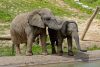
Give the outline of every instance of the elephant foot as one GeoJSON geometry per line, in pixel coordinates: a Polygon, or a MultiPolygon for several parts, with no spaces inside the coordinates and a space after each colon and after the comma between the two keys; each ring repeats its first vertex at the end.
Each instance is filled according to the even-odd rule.
{"type": "Polygon", "coordinates": [[[34,54],[31,52],[26,52],[26,56],[32,56],[34,54]]]}
{"type": "Polygon", "coordinates": [[[23,56],[20,54],[16,54],[16,56],[23,56]]]}
{"type": "Polygon", "coordinates": [[[79,50],[82,52],[87,52],[87,50],[79,50]]]}
{"type": "Polygon", "coordinates": [[[15,56],[16,55],[17,56],[21,56],[21,52],[16,52],[15,56]]]}
{"type": "Polygon", "coordinates": [[[52,50],[52,54],[57,54],[55,50],[52,50]]]}
{"type": "Polygon", "coordinates": [[[42,55],[48,55],[48,52],[42,52],[42,55]]]}
{"type": "Polygon", "coordinates": [[[56,52],[52,52],[52,54],[58,54],[56,52]]]}
{"type": "Polygon", "coordinates": [[[73,51],[68,51],[68,56],[74,56],[74,55],[73,51]]]}
{"type": "Polygon", "coordinates": [[[63,55],[63,51],[59,51],[61,52],[58,52],[58,56],[62,56],[63,55]]]}

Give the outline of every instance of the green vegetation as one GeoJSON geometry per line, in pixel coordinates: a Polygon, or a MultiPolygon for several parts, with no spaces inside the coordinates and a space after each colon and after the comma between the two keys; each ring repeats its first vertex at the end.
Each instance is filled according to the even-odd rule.
{"type": "Polygon", "coordinates": [[[44,7],[49,8],[55,13],[53,14],[63,16],[65,15],[69,15],[72,13],[67,11],[66,11],[62,8],[59,7],[54,4],[49,3],[48,0],[0,0],[0,19],[4,21],[8,21],[12,20],[15,16],[16,15],[20,13],[27,12],[28,11],[32,11],[33,9],[40,8],[46,8],[44,7]]]}
{"type": "MultiPolygon", "coordinates": [[[[12,54],[12,48],[9,46],[3,46],[5,47],[1,46],[0,47],[0,56],[14,56],[16,54],[12,54]]],[[[34,45],[32,48],[33,54],[36,55],[40,55],[42,52],[42,47],[38,45],[34,45]]],[[[86,49],[90,51],[96,50],[100,50],[100,47],[97,47],[95,44],[93,47],[89,48],[86,49]]],[[[25,46],[21,48],[22,54],[25,55],[26,47],[25,46]]],[[[49,54],[51,54],[51,45],[48,45],[47,48],[49,54]]],[[[76,55],[77,52],[77,48],[75,47],[73,47],[73,50],[76,55]]],[[[67,48],[65,48],[63,50],[65,54],[67,52],[67,48]]]]}
{"type": "Polygon", "coordinates": [[[91,14],[92,12],[92,11],[82,7],[78,4],[75,3],[74,0],[63,0],[69,5],[70,5],[71,8],[75,8],[81,12],[81,13],[84,12],[88,14],[91,14]]]}
{"type": "MultiPolygon", "coordinates": [[[[65,0],[63,1],[71,7],[69,8],[72,8],[73,10],[73,8],[79,11],[78,15],[77,13],[76,16],[80,18],[80,19],[89,18],[90,16],[93,12],[94,11],[84,8],[78,4],[74,2],[76,1],[72,0],[65,0]],[[80,14],[81,14],[81,15],[80,16],[80,14]]],[[[100,0],[80,0],[81,4],[82,2],[83,4],[93,8],[94,9],[95,9],[97,8],[95,7],[100,5],[100,0]]],[[[96,18],[99,19],[100,19],[100,15],[98,13],[96,18]]]]}
{"type": "MultiPolygon", "coordinates": [[[[9,46],[3,46],[5,47],[1,46],[0,51],[0,56],[14,56],[15,54],[16,53],[12,54],[12,48],[9,46]]],[[[42,52],[42,47],[38,45],[33,45],[32,50],[33,54],[36,55],[40,55],[42,52]]],[[[27,46],[23,46],[21,49],[22,54],[25,55],[26,47],[27,46]]],[[[50,55],[51,53],[51,47],[50,43],[47,47],[47,50],[50,55]]],[[[66,52],[67,52],[67,48],[64,48],[63,51],[66,52]]],[[[74,52],[76,52],[76,48],[73,48],[74,52]]]]}
{"type": "MultiPolygon", "coordinates": [[[[32,49],[33,53],[33,54],[38,55],[42,53],[42,47],[38,45],[34,45],[32,49]]],[[[48,44],[47,49],[49,54],[51,54],[51,46],[49,45],[48,44]]]]}
{"type": "MultiPolygon", "coordinates": [[[[72,16],[70,15],[74,14],[74,12],[67,9],[66,8],[68,7],[62,8],[60,7],[55,5],[55,4],[50,3],[48,0],[0,0],[0,20],[3,22],[7,22],[12,20],[17,14],[29,11],[31,11],[38,8],[46,8],[44,7],[49,8],[53,11],[53,12],[55,15],[62,16],[72,16]]],[[[72,8],[74,8],[80,11],[80,13],[84,12],[88,14],[91,14],[92,13],[91,10],[86,10],[88,9],[83,8],[79,5],[74,2],[74,0],[64,0],[66,4],[67,4],[72,8]]],[[[84,0],[81,0],[82,3],[83,1],[83,3],[93,7],[95,7],[95,6],[100,4],[100,1],[98,0],[86,0],[88,1],[84,0]]]]}
{"type": "Polygon", "coordinates": [[[100,5],[100,0],[81,0],[81,2],[91,7],[97,8],[95,7],[100,5]]]}
{"type": "Polygon", "coordinates": [[[96,50],[100,50],[100,47],[99,47],[95,45],[94,46],[90,48],[86,48],[91,51],[96,50]]]}
{"type": "MultiPolygon", "coordinates": [[[[15,54],[16,53],[12,54],[12,50],[11,46],[0,46],[0,56],[14,56],[15,54]]],[[[36,55],[40,55],[42,52],[42,47],[38,45],[34,45],[32,48],[33,54],[36,55]]],[[[27,46],[23,46],[21,49],[22,54],[25,55],[26,47],[27,46]]],[[[51,46],[49,45],[48,44],[47,49],[49,54],[51,54],[51,46]]]]}
{"type": "Polygon", "coordinates": [[[12,51],[11,47],[7,46],[3,47],[4,46],[0,46],[0,56],[12,56],[12,51]]]}
{"type": "MultiPolygon", "coordinates": [[[[65,9],[69,7],[66,7],[62,8],[56,5],[51,3],[47,0],[0,0],[0,18],[1,22],[7,22],[12,20],[17,14],[29,11],[31,11],[38,8],[46,8],[44,7],[49,8],[53,11],[53,12],[55,15],[62,16],[72,16],[70,15],[74,14],[74,12],[67,9],[65,9]]],[[[88,9],[83,8],[79,5],[74,2],[74,0],[64,0],[66,4],[67,4],[71,7],[69,8],[74,8],[80,11],[80,13],[84,13],[82,12],[89,14],[93,13],[92,12],[91,10],[86,10],[88,9]]],[[[99,6],[100,2],[99,0],[81,0],[81,2],[85,4],[91,6],[89,7],[94,7],[95,8],[98,4],[99,6]]]]}

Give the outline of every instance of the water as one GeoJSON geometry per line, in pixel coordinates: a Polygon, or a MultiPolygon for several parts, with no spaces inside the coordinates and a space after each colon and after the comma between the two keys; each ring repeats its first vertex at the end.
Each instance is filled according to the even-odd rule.
{"type": "Polygon", "coordinates": [[[100,61],[94,61],[92,62],[82,62],[70,63],[65,63],[53,64],[42,65],[30,66],[24,66],[27,67],[100,67],[100,61]]]}

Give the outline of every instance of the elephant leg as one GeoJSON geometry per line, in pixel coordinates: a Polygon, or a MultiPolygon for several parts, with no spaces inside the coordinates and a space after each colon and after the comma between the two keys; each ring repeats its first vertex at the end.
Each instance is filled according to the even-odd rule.
{"type": "Polygon", "coordinates": [[[52,54],[56,54],[55,45],[55,40],[51,40],[52,52],[52,54]]]}
{"type": "Polygon", "coordinates": [[[57,52],[60,57],[63,53],[62,47],[63,39],[64,38],[59,38],[58,40],[57,51],[57,52]]]}
{"type": "Polygon", "coordinates": [[[20,44],[15,44],[15,47],[16,55],[19,55],[17,56],[21,55],[20,46],[20,44]]]}
{"type": "Polygon", "coordinates": [[[35,38],[34,39],[32,32],[27,38],[27,45],[26,56],[30,56],[33,55],[32,50],[32,43],[34,42],[35,38]]]}
{"type": "Polygon", "coordinates": [[[44,33],[40,35],[40,39],[42,47],[42,53],[43,55],[47,55],[48,54],[46,46],[46,37],[47,37],[45,32],[42,32],[44,33]]]}
{"type": "Polygon", "coordinates": [[[69,56],[73,56],[74,55],[72,49],[72,37],[70,36],[67,37],[68,47],[68,54],[69,56]]]}

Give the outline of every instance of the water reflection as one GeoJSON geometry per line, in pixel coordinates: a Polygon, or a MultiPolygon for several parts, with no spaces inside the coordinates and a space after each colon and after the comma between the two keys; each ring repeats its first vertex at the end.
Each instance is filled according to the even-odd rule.
{"type": "Polygon", "coordinates": [[[84,62],[88,62],[89,60],[89,55],[85,52],[77,52],[76,56],[75,57],[76,60],[79,59],[83,61],[84,62]]]}

